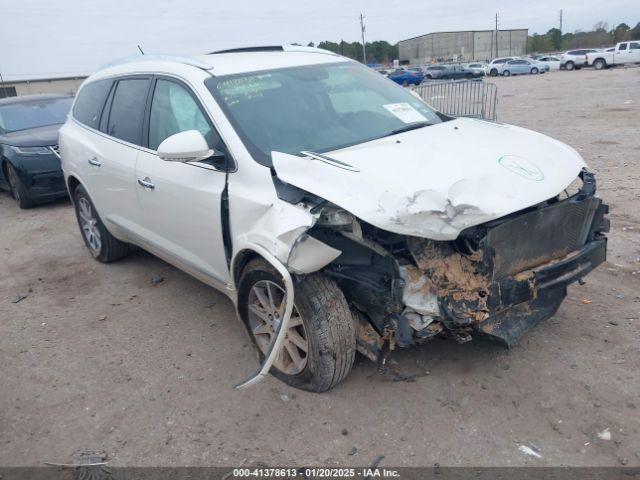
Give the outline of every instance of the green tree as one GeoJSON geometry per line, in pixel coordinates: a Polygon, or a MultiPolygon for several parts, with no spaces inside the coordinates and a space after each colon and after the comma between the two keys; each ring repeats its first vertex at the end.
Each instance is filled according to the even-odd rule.
{"type": "Polygon", "coordinates": [[[611,32],[613,37],[613,42],[616,43],[624,41],[629,40],[630,36],[630,32],[631,28],[625,23],[621,23],[611,32]]]}
{"type": "Polygon", "coordinates": [[[632,40],[640,40],[640,22],[638,22],[634,28],[630,30],[629,34],[629,38],[632,40]]]}

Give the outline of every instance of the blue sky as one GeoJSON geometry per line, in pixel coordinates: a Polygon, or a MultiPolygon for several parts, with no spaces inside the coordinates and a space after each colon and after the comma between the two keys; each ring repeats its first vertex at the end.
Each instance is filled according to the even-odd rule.
{"type": "Polygon", "coordinates": [[[323,0],[319,3],[300,0],[237,0],[232,2],[215,0],[0,0],[0,9],[3,19],[0,31],[0,72],[6,76],[27,76],[33,74],[61,75],[92,71],[111,60],[137,53],[137,44],[141,44],[146,53],[202,53],[218,49],[249,45],[317,42],[324,39],[354,41],[360,38],[358,15],[362,12],[365,16],[367,40],[385,39],[391,42],[434,31],[443,31],[493,28],[495,12],[499,12],[500,28],[529,28],[531,32],[543,33],[557,25],[560,7],[564,10],[564,31],[588,29],[601,19],[614,26],[623,21],[633,26],[640,21],[640,0],[545,0],[529,1],[507,0],[404,0],[396,2],[388,0],[323,0]]]}

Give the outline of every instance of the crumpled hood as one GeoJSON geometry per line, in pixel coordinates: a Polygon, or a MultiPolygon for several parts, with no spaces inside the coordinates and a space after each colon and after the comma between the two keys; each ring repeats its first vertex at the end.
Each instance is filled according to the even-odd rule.
{"type": "Polygon", "coordinates": [[[58,132],[62,125],[61,123],[53,125],[5,133],[4,135],[0,135],[0,142],[11,145],[20,147],[39,146],[48,146],[58,144],[58,132]]]}
{"type": "Polygon", "coordinates": [[[273,165],[280,179],[328,200],[376,227],[401,234],[441,240],[453,240],[464,229],[523,209],[551,198],[563,191],[578,175],[585,164],[579,154],[570,147],[544,135],[518,127],[471,119],[461,118],[323,154],[354,169],[340,168],[339,164],[276,152],[272,153],[273,165]]]}

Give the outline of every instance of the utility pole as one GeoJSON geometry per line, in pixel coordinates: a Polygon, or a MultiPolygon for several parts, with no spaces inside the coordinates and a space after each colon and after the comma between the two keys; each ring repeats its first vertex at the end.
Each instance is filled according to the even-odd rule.
{"type": "Polygon", "coordinates": [[[366,52],[365,41],[365,37],[364,32],[365,34],[364,18],[361,12],[359,19],[360,17],[360,22],[362,39],[363,59],[363,64],[367,65],[366,64],[366,52]]]}
{"type": "Polygon", "coordinates": [[[496,40],[495,44],[496,48],[496,57],[500,56],[499,55],[498,42],[498,28],[499,24],[498,13],[496,13],[495,18],[495,36],[496,40]]]}
{"type": "Polygon", "coordinates": [[[560,36],[562,36],[563,26],[563,11],[564,10],[560,9],[559,16],[559,24],[560,36]]]}

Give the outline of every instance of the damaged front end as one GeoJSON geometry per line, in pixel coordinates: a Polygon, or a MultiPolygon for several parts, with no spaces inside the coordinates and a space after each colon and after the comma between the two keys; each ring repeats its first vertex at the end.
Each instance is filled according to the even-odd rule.
{"type": "Polygon", "coordinates": [[[532,207],[462,231],[454,241],[440,241],[393,233],[373,226],[326,202],[319,202],[314,208],[319,215],[318,221],[305,234],[331,248],[338,255],[321,270],[336,280],[353,309],[358,335],[358,351],[375,361],[397,346],[404,347],[423,343],[446,331],[463,344],[477,334],[488,335],[509,347],[513,346],[525,331],[554,314],[565,297],[567,285],[579,280],[605,260],[608,207],[595,196],[595,177],[584,169],[580,174],[582,184],[575,194],[564,193],[532,207]]]}

